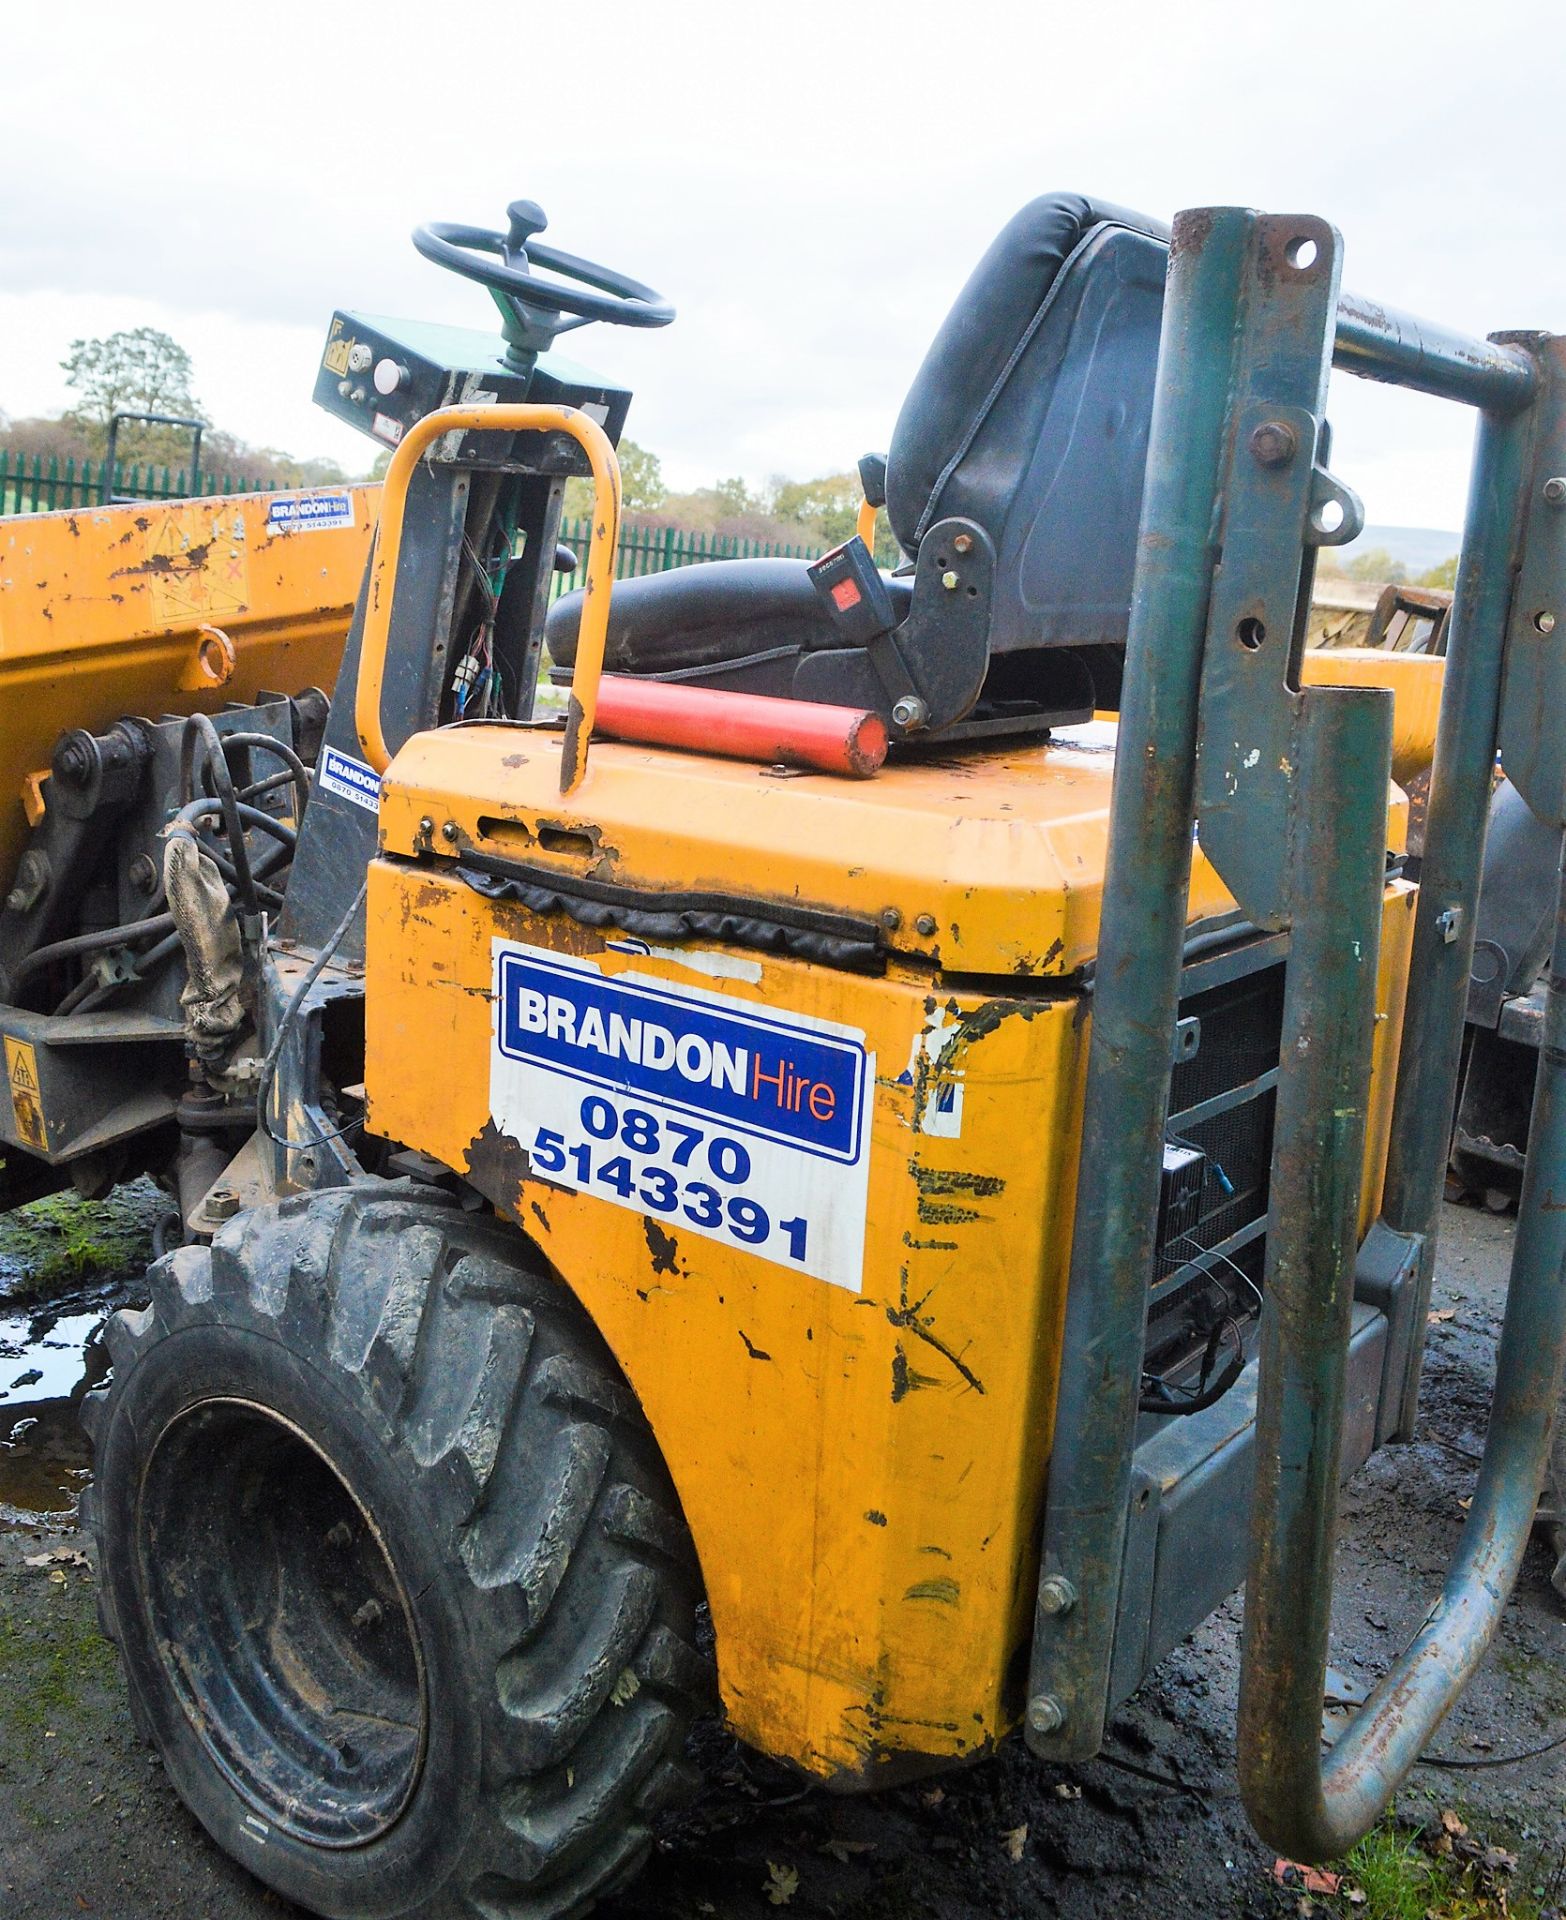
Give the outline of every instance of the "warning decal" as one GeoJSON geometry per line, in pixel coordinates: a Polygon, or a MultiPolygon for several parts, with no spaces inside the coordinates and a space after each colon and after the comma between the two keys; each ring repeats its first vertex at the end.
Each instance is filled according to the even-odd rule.
{"type": "Polygon", "coordinates": [[[498,939],[494,944],[495,1014],[490,1103],[496,1126],[523,1144],[534,1175],[856,1292],[862,1283],[874,1061],[860,1031],[635,973],[608,974],[593,962],[498,939]]]}
{"type": "Polygon", "coordinates": [[[23,1142],[40,1152],[47,1152],[47,1133],[44,1120],[35,1048],[31,1043],[6,1035],[3,1040],[11,1099],[17,1132],[23,1142]]]}

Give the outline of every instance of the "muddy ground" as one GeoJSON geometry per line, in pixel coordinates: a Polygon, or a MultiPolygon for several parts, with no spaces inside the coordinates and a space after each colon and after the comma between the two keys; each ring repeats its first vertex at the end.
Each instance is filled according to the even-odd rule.
{"type": "MultiPolygon", "coordinates": [[[[1233,1744],[1240,1602],[1233,1600],[1159,1669],[1115,1723],[1110,1759],[1068,1771],[1036,1765],[1015,1741],[990,1762],[930,1785],[847,1802],[809,1791],[708,1728],[698,1741],[711,1784],[701,1802],[671,1830],[633,1894],[602,1910],[608,1920],[752,1920],[764,1914],[867,1920],[1066,1914],[1084,1920],[1142,1912],[1178,1920],[1299,1914],[1303,1896],[1275,1884],[1273,1856],[1250,1834],[1236,1798],[1233,1744]]],[[[0,1224],[0,1916],[55,1920],[86,1913],[126,1920],[277,1920],[291,1911],[215,1850],[173,1796],[131,1724],[112,1654],[95,1633],[91,1570],[71,1510],[86,1464],[69,1405],[87,1327],[136,1283],[107,1284],[104,1270],[140,1260],[157,1201],[146,1189],[112,1207],[0,1224]],[[13,1425],[36,1421],[5,1447],[13,1425]]],[[[1513,1232],[1511,1219],[1447,1207],[1420,1441],[1372,1460],[1345,1497],[1334,1660],[1350,1677],[1374,1678],[1420,1613],[1458,1533],[1482,1437],[1492,1347],[1513,1232]]],[[[1521,1764],[1417,1773],[1399,1808],[1411,1828],[1447,1813],[1518,1858],[1499,1896],[1438,1912],[1539,1914],[1566,1896],[1566,1749],[1521,1764]]],[[[1493,1762],[1566,1733],[1566,1620],[1536,1544],[1501,1636],[1472,1691],[1437,1738],[1436,1751],[1466,1763],[1493,1762]]],[[[1346,1888],[1317,1911],[1421,1914],[1426,1903],[1351,1905],[1346,1888]]]]}

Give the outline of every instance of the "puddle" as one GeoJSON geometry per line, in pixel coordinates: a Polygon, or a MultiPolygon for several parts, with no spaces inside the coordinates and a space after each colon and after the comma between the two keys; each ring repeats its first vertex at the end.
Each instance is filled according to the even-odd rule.
{"type": "Polygon", "coordinates": [[[6,1313],[0,1300],[0,1526],[66,1524],[74,1517],[77,1496],[89,1467],[89,1451],[77,1417],[80,1398],[107,1374],[107,1354],[99,1337],[107,1316],[123,1301],[110,1292],[86,1301],[75,1299],[29,1313],[6,1313]]]}
{"type": "Polygon", "coordinates": [[[95,1205],[58,1195],[0,1219],[0,1527],[70,1525],[91,1457],[76,1411],[83,1395],[107,1376],[108,1360],[100,1332],[111,1313],[142,1298],[142,1277],[150,1252],[150,1223],[167,1204],[148,1183],[141,1183],[95,1205]]]}

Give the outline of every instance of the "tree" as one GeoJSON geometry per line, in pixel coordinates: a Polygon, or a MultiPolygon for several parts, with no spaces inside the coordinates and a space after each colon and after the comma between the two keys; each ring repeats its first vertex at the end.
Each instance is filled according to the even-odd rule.
{"type": "MultiPolygon", "coordinates": [[[[628,438],[622,438],[617,449],[622,485],[622,510],[626,513],[657,513],[663,506],[668,496],[659,457],[628,438]]],[[[592,511],[592,486],[589,480],[574,477],[567,485],[563,511],[568,518],[586,518],[592,511]]]]}
{"type": "Polygon", "coordinates": [[[1454,554],[1439,564],[1419,576],[1415,584],[1422,587],[1449,590],[1455,589],[1458,556],[1454,554]]]}
{"type": "Polygon", "coordinates": [[[1387,549],[1375,548],[1359,554],[1349,561],[1346,570],[1351,578],[1366,583],[1405,583],[1408,578],[1407,569],[1402,563],[1395,561],[1387,549]]]}
{"type": "MultiPolygon", "coordinates": [[[[192,391],[193,365],[190,356],[170,335],[149,326],[72,342],[62,366],[68,383],[81,396],[74,414],[102,445],[112,415],[118,411],[149,412],[204,419],[192,391]]],[[[158,457],[155,451],[138,457],[158,457]]]]}

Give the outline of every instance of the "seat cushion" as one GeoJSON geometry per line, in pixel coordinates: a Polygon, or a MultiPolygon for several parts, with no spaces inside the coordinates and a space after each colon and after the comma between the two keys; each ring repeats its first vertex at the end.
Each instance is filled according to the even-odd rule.
{"type": "MultiPolygon", "coordinates": [[[[1039,368],[1020,365],[1047,314],[1049,299],[1064,269],[1096,229],[1108,226],[1167,242],[1166,226],[1118,206],[1077,194],[1053,193],[1030,201],[1000,232],[968,279],[937,334],[909,390],[895,426],[887,457],[887,514],[903,552],[913,557],[923,532],[937,518],[956,513],[979,518],[999,545],[1002,529],[954,480],[993,413],[1017,407],[1015,392],[1033,374],[1054,371],[1053,355],[1039,368]]],[[[1007,449],[1005,481],[1015,482],[1029,448],[1007,449]]]]}
{"type": "MultiPolygon", "coordinates": [[[[744,668],[752,690],[788,692],[801,653],[843,644],[809,578],[807,561],[787,558],[758,558],[704,563],[617,581],[612,593],[605,665],[610,672],[710,679],[717,668],[744,668]]],[[[558,668],[573,665],[584,595],[580,590],[563,596],[549,612],[545,633],[551,659],[558,668]]],[[[912,591],[909,580],[887,581],[898,619],[905,617],[912,591]]]]}

